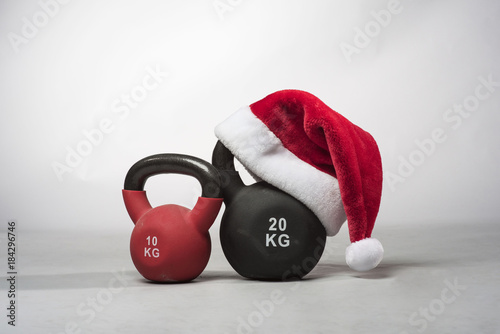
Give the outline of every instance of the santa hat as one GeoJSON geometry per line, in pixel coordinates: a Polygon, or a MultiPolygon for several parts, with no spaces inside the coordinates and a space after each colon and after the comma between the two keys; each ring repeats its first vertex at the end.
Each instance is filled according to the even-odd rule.
{"type": "Polygon", "coordinates": [[[352,268],[358,271],[370,270],[379,264],[383,256],[383,248],[380,242],[371,235],[379,208],[382,188],[382,170],[381,159],[377,144],[372,136],[333,110],[312,94],[296,90],[282,90],[274,93],[257,102],[240,109],[216,127],[215,134],[251,174],[292,195],[311,209],[325,227],[328,236],[336,235],[347,218],[348,227],[351,243],[346,250],[346,262],[352,268]]]}

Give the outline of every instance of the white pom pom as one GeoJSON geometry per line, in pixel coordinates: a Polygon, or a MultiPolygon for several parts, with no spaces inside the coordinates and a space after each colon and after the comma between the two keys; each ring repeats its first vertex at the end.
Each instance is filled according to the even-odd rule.
{"type": "Polygon", "coordinates": [[[381,242],[374,238],[367,238],[353,243],[346,248],[346,261],[349,267],[357,271],[367,271],[372,269],[376,267],[382,260],[384,251],[381,242]]]}

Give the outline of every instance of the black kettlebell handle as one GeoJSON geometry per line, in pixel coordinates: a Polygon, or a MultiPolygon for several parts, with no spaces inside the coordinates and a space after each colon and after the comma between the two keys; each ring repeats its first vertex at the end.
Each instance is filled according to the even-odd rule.
{"type": "Polygon", "coordinates": [[[216,144],[212,156],[212,165],[220,171],[236,171],[234,163],[234,156],[230,150],[219,140],[216,144]]]}
{"type": "MultiPolygon", "coordinates": [[[[228,206],[233,201],[234,197],[242,188],[246,187],[239,173],[235,168],[234,161],[235,157],[232,153],[221,141],[217,141],[212,156],[212,165],[219,170],[223,192],[224,201],[228,206]]],[[[258,183],[266,183],[262,181],[258,183]]]]}
{"type": "Polygon", "coordinates": [[[187,175],[196,178],[202,186],[202,192],[201,197],[216,198],[222,197],[221,178],[218,170],[209,163],[196,157],[180,154],[166,153],[148,156],[135,163],[129,170],[126,176],[123,189],[128,190],[143,191],[146,182],[149,177],[160,174],[166,174],[171,173],[187,175]]]}

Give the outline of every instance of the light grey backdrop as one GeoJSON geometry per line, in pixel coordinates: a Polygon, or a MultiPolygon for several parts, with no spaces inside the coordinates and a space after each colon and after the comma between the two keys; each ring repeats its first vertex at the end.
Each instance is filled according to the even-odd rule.
{"type": "MultiPolygon", "coordinates": [[[[40,1],[0,1],[0,156],[0,220],[17,219],[19,230],[59,229],[124,230],[132,228],[120,196],[126,170],[141,157],[162,152],[182,152],[209,160],[215,140],[213,127],[239,108],[280,89],[295,88],[309,91],[374,136],[379,143],[384,165],[385,179],[382,205],[377,224],[403,224],[499,221],[498,203],[498,163],[500,159],[498,127],[500,103],[500,3],[496,1],[266,1],[262,0],[146,1],[40,1]]],[[[163,176],[147,182],[152,204],[173,203],[192,206],[200,189],[195,180],[185,177],[163,176]]]]}

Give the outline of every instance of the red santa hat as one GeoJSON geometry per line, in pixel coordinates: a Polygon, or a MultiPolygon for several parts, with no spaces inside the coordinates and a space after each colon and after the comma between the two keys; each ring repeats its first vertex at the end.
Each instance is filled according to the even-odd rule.
{"type": "Polygon", "coordinates": [[[271,184],[295,197],[311,209],[323,224],[328,236],[336,235],[346,219],[351,243],[346,250],[346,262],[353,269],[359,271],[370,270],[379,264],[383,256],[383,248],[380,242],[371,236],[381,200],[382,182],[382,167],[380,154],[376,143],[372,136],[329,107],[311,93],[295,90],[282,90],[274,93],[257,102],[240,109],[216,127],[215,132],[216,136],[233,154],[251,174],[271,184]]]}

